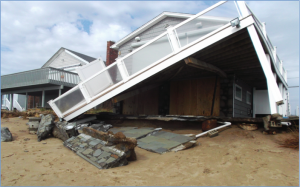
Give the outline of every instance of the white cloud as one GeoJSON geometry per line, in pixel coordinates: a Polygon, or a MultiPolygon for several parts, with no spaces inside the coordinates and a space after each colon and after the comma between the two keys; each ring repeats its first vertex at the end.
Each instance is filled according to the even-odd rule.
{"type": "MultiPolygon", "coordinates": [[[[94,57],[101,57],[105,59],[106,53],[106,42],[110,40],[118,41],[123,37],[155,17],[164,11],[169,11],[195,14],[209,6],[211,3],[203,1],[176,1],[172,2],[148,1],[139,2],[135,1],[111,1],[93,1],[89,2],[75,1],[55,1],[51,2],[41,1],[1,1],[1,45],[5,50],[1,50],[1,74],[6,74],[39,68],[61,47],[65,47],[94,57]],[[83,26],[81,20],[88,20],[91,24],[89,33],[83,30],[83,26]]],[[[273,44],[277,46],[279,56],[288,72],[288,77],[299,77],[299,2],[263,2],[249,1],[248,4],[261,21],[265,21],[267,25],[267,32],[273,44]]],[[[290,90],[294,103],[299,102],[299,88],[297,92],[290,90]]],[[[288,79],[289,85],[299,85],[299,79],[288,79]]]]}

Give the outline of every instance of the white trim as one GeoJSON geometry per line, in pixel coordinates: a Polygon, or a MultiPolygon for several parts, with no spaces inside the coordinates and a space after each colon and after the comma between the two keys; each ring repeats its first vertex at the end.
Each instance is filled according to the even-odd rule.
{"type": "Polygon", "coordinates": [[[249,17],[241,19],[240,26],[239,28],[234,28],[230,26],[230,23],[214,32],[211,33],[183,47],[178,51],[153,64],[152,64],[151,68],[131,79],[121,85],[117,86],[113,89],[96,99],[92,102],[68,115],[64,119],[68,121],[83,113],[93,107],[98,105],[120,93],[135,85],[153,75],[163,70],[172,65],[196,52],[201,50],[221,40],[226,37],[243,29],[254,23],[253,17],[249,16],[249,17]]]}
{"type": "Polygon", "coordinates": [[[236,84],[235,85],[235,92],[234,90],[235,94],[235,99],[240,100],[238,101],[242,101],[242,95],[243,91],[242,87],[236,84]],[[241,98],[237,97],[236,92],[236,88],[240,88],[241,90],[241,98]]]}
{"type": "Polygon", "coordinates": [[[163,13],[150,21],[136,30],[119,41],[111,46],[111,48],[116,49],[121,45],[123,44],[135,36],[146,30],[150,27],[154,25],[160,21],[167,17],[185,18],[189,18],[194,15],[188,14],[179,13],[167,12],[163,12],[163,13]]]}
{"type": "Polygon", "coordinates": [[[247,91],[246,94],[246,103],[250,105],[251,105],[251,100],[249,103],[248,100],[248,93],[250,95],[250,99],[252,95],[251,92],[247,91]]]}
{"type": "Polygon", "coordinates": [[[89,64],[89,62],[83,59],[71,52],[66,49],[65,48],[65,52],[69,54],[79,60],[85,63],[85,64],[89,64]]]}

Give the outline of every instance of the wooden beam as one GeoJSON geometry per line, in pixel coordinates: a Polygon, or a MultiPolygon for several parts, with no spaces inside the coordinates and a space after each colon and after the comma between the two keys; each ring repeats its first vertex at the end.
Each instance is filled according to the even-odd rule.
{"type": "Polygon", "coordinates": [[[153,85],[145,86],[145,87],[131,91],[128,92],[123,94],[118,95],[113,98],[112,97],[112,102],[115,103],[119,102],[120,101],[124,100],[133,96],[141,93],[152,89],[157,87],[161,85],[159,84],[155,84],[153,85]]]}
{"type": "Polygon", "coordinates": [[[221,76],[221,77],[225,77],[225,78],[227,77],[226,73],[217,67],[211,64],[209,64],[205,62],[201,61],[191,57],[187,57],[189,58],[185,58],[184,60],[187,65],[195,67],[201,69],[208,71],[213,72],[221,76]]]}

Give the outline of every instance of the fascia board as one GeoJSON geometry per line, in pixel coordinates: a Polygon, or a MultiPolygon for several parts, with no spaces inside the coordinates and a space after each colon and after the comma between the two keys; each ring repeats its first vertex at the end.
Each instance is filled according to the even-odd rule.
{"type": "Polygon", "coordinates": [[[194,15],[190,14],[175,13],[169,12],[163,12],[162,14],[150,21],[136,30],[119,41],[111,46],[110,48],[116,49],[121,45],[128,41],[129,40],[133,37],[141,33],[157,23],[167,17],[187,18],[188,18],[194,15]]]}

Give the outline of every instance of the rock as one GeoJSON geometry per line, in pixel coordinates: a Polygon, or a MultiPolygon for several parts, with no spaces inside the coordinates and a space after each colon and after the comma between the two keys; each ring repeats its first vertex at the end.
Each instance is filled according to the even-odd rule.
{"type": "Polygon", "coordinates": [[[1,127],[1,142],[8,142],[12,141],[12,135],[8,128],[6,127],[1,127]]]}
{"type": "Polygon", "coordinates": [[[75,128],[76,124],[72,123],[68,123],[67,121],[62,121],[64,122],[59,122],[55,123],[55,125],[52,133],[54,137],[58,138],[64,141],[65,141],[73,136],[77,136],[78,135],[78,131],[75,128]]]}
{"type": "Polygon", "coordinates": [[[111,128],[114,127],[112,125],[108,124],[105,125],[102,123],[98,124],[92,124],[90,127],[96,130],[106,132],[111,128]]]}
{"type": "Polygon", "coordinates": [[[44,139],[51,133],[54,126],[54,119],[55,119],[54,115],[50,114],[49,114],[45,116],[43,115],[42,115],[40,123],[38,129],[37,133],[38,141],[42,141],[40,140],[44,139]]]}

